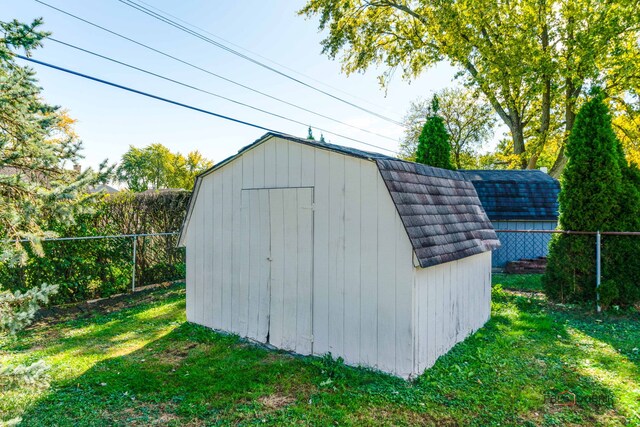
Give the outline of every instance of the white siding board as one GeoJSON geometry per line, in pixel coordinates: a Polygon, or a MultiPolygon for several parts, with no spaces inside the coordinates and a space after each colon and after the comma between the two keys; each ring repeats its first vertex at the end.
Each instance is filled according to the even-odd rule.
{"type": "Polygon", "coordinates": [[[266,155],[265,152],[265,145],[263,144],[256,147],[247,154],[251,154],[254,158],[253,165],[253,180],[251,185],[244,183],[243,188],[262,188],[266,187],[265,170],[266,155]]]}
{"type": "MultiPolygon", "coordinates": [[[[186,311],[187,320],[191,322],[196,322],[196,318],[194,314],[195,306],[195,293],[197,284],[196,261],[197,248],[195,246],[195,231],[196,227],[189,227],[187,230],[186,240],[189,244],[186,250],[186,311]]],[[[195,205],[192,215],[192,220],[193,220],[195,212],[195,205]]]]}
{"type": "Polygon", "coordinates": [[[298,282],[298,266],[300,265],[298,249],[298,229],[299,207],[296,189],[288,189],[284,190],[271,190],[271,192],[283,192],[283,214],[284,250],[286,254],[284,258],[283,287],[283,309],[282,332],[284,341],[282,347],[291,350],[296,350],[297,322],[298,282]]]}
{"type": "Polygon", "coordinates": [[[327,151],[317,149],[315,155],[315,186],[314,245],[313,318],[314,354],[326,354],[329,350],[329,291],[328,287],[329,243],[329,155],[327,151]]]}
{"type": "Polygon", "coordinates": [[[302,146],[299,144],[292,143],[286,145],[288,148],[288,170],[287,168],[288,176],[287,185],[290,187],[302,187],[302,173],[301,150],[302,146]]]}
{"type": "Polygon", "coordinates": [[[455,284],[457,279],[457,267],[455,263],[450,263],[448,271],[449,271],[449,279],[450,285],[446,287],[448,292],[447,311],[447,316],[446,320],[448,324],[447,325],[447,340],[450,342],[455,340],[457,334],[456,325],[456,320],[455,318],[457,314],[456,308],[455,295],[455,286],[450,284],[455,284]]]}
{"type": "Polygon", "coordinates": [[[361,192],[360,232],[362,253],[360,262],[361,278],[360,287],[361,291],[359,303],[362,328],[360,335],[360,362],[369,366],[377,366],[378,362],[377,348],[378,304],[377,294],[378,280],[378,235],[377,231],[378,223],[378,194],[377,181],[380,176],[376,166],[367,163],[361,165],[361,181],[362,185],[361,192]]]}
{"type": "Polygon", "coordinates": [[[269,205],[270,217],[271,243],[270,266],[271,270],[270,285],[270,311],[269,334],[269,342],[273,345],[277,347],[283,348],[284,343],[283,339],[284,333],[284,291],[283,287],[285,270],[285,259],[280,255],[284,253],[285,244],[284,239],[284,216],[283,193],[280,191],[269,191],[269,205]]]}
{"type": "Polygon", "coordinates": [[[257,221],[259,225],[259,253],[262,255],[258,258],[261,262],[257,267],[258,272],[255,274],[259,276],[258,295],[258,310],[257,341],[266,342],[269,328],[270,318],[270,300],[271,290],[270,286],[271,278],[271,271],[269,258],[271,253],[270,222],[269,197],[268,191],[257,191],[258,194],[259,214],[257,221]]]}
{"type": "Polygon", "coordinates": [[[241,281],[241,266],[246,256],[242,252],[242,235],[241,231],[242,227],[241,204],[243,181],[243,168],[244,160],[242,157],[239,161],[233,163],[232,173],[233,191],[232,197],[233,201],[232,230],[232,284],[231,282],[232,331],[242,336],[246,336],[247,330],[248,304],[248,282],[241,281]]]}
{"type": "Polygon", "coordinates": [[[297,290],[298,294],[297,301],[296,323],[297,327],[296,334],[296,352],[303,354],[311,354],[313,350],[312,321],[312,299],[313,291],[312,287],[313,271],[313,190],[308,188],[298,192],[298,208],[303,210],[299,216],[298,221],[298,235],[297,250],[300,255],[301,262],[297,264],[297,280],[298,286],[297,290]]]}
{"type": "Polygon", "coordinates": [[[214,200],[213,215],[213,234],[210,242],[218,242],[218,244],[212,244],[211,252],[213,253],[213,263],[211,267],[213,270],[213,275],[215,284],[213,297],[215,301],[213,306],[214,310],[213,322],[215,328],[222,329],[224,325],[223,320],[223,267],[223,254],[225,249],[225,245],[223,239],[223,214],[222,191],[223,179],[214,179],[210,178],[210,184],[213,188],[214,200]]]}
{"type": "Polygon", "coordinates": [[[275,187],[286,187],[290,185],[288,184],[289,178],[289,147],[291,144],[287,142],[283,143],[281,142],[271,145],[275,145],[276,157],[275,165],[276,169],[275,176],[276,174],[276,180],[275,187]]]}
{"type": "Polygon", "coordinates": [[[233,208],[233,179],[232,172],[227,166],[221,170],[222,188],[222,233],[221,231],[223,249],[221,266],[222,272],[222,315],[221,328],[225,330],[232,331],[232,312],[231,314],[232,296],[231,284],[232,282],[232,249],[233,251],[232,241],[233,235],[232,230],[233,208]]]}
{"type": "Polygon", "coordinates": [[[377,179],[378,193],[378,217],[377,232],[379,237],[378,256],[378,303],[377,307],[378,313],[378,368],[395,373],[396,364],[395,355],[395,262],[389,262],[395,259],[396,242],[395,235],[396,231],[395,221],[397,214],[385,184],[381,179],[377,179]]]}
{"type": "Polygon", "coordinates": [[[401,219],[396,214],[395,227],[396,232],[395,253],[396,276],[395,278],[396,302],[395,333],[396,338],[395,347],[396,373],[404,377],[412,375],[414,363],[413,332],[415,327],[413,310],[414,298],[412,247],[408,239],[401,219]]]}
{"type": "Polygon", "coordinates": [[[436,277],[438,270],[437,271],[438,266],[426,270],[426,286],[428,290],[428,299],[427,318],[428,338],[429,342],[428,347],[428,366],[431,366],[435,361],[437,350],[436,346],[437,344],[436,328],[437,324],[436,309],[437,294],[436,290],[437,286],[437,281],[436,277]]]}
{"type": "Polygon", "coordinates": [[[258,329],[259,331],[261,271],[263,267],[260,260],[267,257],[269,253],[262,253],[260,242],[261,235],[260,224],[260,192],[252,190],[242,190],[244,205],[248,209],[244,212],[246,224],[244,232],[248,238],[246,239],[248,246],[246,250],[247,257],[243,265],[248,271],[248,281],[249,285],[248,296],[248,314],[247,337],[254,339],[259,340],[258,329]]]}
{"type": "Polygon", "coordinates": [[[344,231],[345,235],[344,272],[344,360],[350,364],[356,364],[360,362],[361,308],[360,303],[361,294],[360,265],[362,256],[360,223],[361,219],[361,169],[362,161],[349,159],[345,164],[345,208],[344,231]]]}
{"type": "Polygon", "coordinates": [[[242,336],[251,336],[250,330],[251,326],[251,296],[252,292],[251,269],[252,256],[251,251],[251,239],[253,232],[251,225],[251,219],[252,199],[250,191],[241,191],[241,207],[240,214],[241,218],[240,235],[240,249],[239,254],[240,258],[239,275],[240,287],[243,292],[239,293],[241,313],[241,324],[244,319],[243,327],[237,332],[242,336]]]}
{"type": "Polygon", "coordinates": [[[329,235],[328,239],[329,249],[328,277],[329,329],[328,339],[329,351],[335,354],[344,354],[344,236],[345,180],[345,156],[330,152],[329,161],[329,235]]]}
{"type": "Polygon", "coordinates": [[[203,234],[207,244],[202,246],[202,255],[203,261],[202,272],[204,280],[203,302],[204,320],[204,324],[209,327],[214,327],[214,313],[215,307],[214,303],[215,287],[213,270],[209,267],[213,259],[213,253],[209,248],[208,242],[212,239],[214,226],[213,221],[212,214],[214,206],[214,201],[213,186],[204,187],[202,193],[206,196],[205,203],[203,227],[203,234]]]}
{"type": "Polygon", "coordinates": [[[276,166],[277,168],[276,159],[276,145],[275,141],[269,141],[265,143],[260,145],[260,147],[263,147],[264,153],[264,180],[263,184],[264,188],[272,188],[276,186],[276,166]]]}
{"type": "MultiPolygon", "coordinates": [[[[206,239],[203,233],[199,233],[198,238],[198,259],[199,265],[197,270],[199,274],[196,293],[196,312],[200,323],[204,323],[206,322],[204,310],[203,296],[206,286],[205,278],[203,273],[205,269],[204,262],[205,245],[206,239]]],[[[203,200],[201,200],[200,207],[198,214],[198,222],[200,230],[204,230],[205,220],[206,214],[205,216],[206,201],[207,197],[205,192],[203,195],[203,200]]]]}
{"type": "Polygon", "coordinates": [[[315,166],[316,164],[315,159],[317,150],[313,148],[305,146],[300,145],[301,167],[301,186],[311,187],[315,185],[315,166]]]}

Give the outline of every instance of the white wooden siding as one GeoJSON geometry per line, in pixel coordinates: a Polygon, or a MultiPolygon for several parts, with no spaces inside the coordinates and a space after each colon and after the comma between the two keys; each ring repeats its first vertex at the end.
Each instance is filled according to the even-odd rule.
{"type": "MultiPolygon", "coordinates": [[[[419,374],[454,344],[484,323],[489,315],[490,253],[426,269],[414,269],[412,246],[384,182],[374,162],[356,158],[282,139],[272,137],[202,179],[185,237],[187,249],[187,317],[190,321],[265,342],[269,333],[270,297],[270,274],[280,274],[285,282],[307,275],[311,278],[311,318],[307,322],[296,307],[305,297],[305,289],[298,287],[295,293],[278,294],[288,301],[282,312],[282,328],[287,321],[296,324],[294,344],[280,337],[280,345],[304,353],[341,355],[347,364],[371,366],[403,377],[419,374]],[[313,252],[312,268],[290,261],[275,269],[266,261],[273,243],[273,212],[268,189],[312,188],[313,216],[308,219],[297,217],[298,227],[309,227],[312,238],[279,243],[313,252]],[[304,334],[310,326],[313,334],[304,334]]],[[[292,239],[282,223],[281,237],[292,239]]],[[[283,205],[276,210],[281,218],[287,208],[283,205]]]]}
{"type": "Polygon", "coordinates": [[[416,352],[414,372],[419,374],[434,364],[438,357],[444,354],[456,344],[484,325],[490,316],[491,266],[491,252],[486,252],[474,256],[424,269],[415,269],[415,295],[416,313],[415,344],[416,352]]]}
{"type": "Polygon", "coordinates": [[[259,201],[251,199],[249,215],[240,215],[243,189],[310,187],[314,189],[313,253],[312,353],[320,355],[330,352],[345,359],[346,363],[376,367],[406,377],[412,373],[413,365],[411,325],[413,276],[412,249],[403,226],[375,163],[277,138],[271,138],[203,179],[186,236],[189,297],[188,320],[262,341],[266,331],[259,331],[259,317],[267,315],[267,306],[257,304],[261,299],[256,281],[264,280],[265,268],[247,247],[256,248],[265,243],[253,233],[243,233],[242,229],[257,227],[267,214],[259,201]]]}

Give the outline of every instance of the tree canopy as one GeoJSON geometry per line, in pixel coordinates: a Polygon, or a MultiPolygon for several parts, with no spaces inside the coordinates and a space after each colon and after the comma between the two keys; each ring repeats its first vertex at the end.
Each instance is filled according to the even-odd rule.
{"type": "Polygon", "coordinates": [[[213,162],[205,158],[197,151],[192,151],[185,156],[178,152],[174,153],[162,144],[152,144],[143,148],[130,147],[128,151],[124,154],[116,172],[117,179],[122,183],[126,184],[131,191],[140,192],[149,189],[176,188],[192,190],[196,176],[201,172],[213,166],[213,162]]]}
{"type": "MultiPolygon", "coordinates": [[[[495,114],[490,106],[474,93],[463,88],[447,88],[435,93],[439,101],[438,115],[442,118],[448,135],[451,148],[453,165],[458,169],[469,169],[478,167],[478,150],[493,134],[493,127],[495,123],[495,114]]],[[[433,115],[431,99],[418,99],[412,102],[403,121],[405,129],[404,137],[400,147],[400,154],[403,159],[415,161],[418,141],[427,117],[433,115]]]]}
{"type": "Polygon", "coordinates": [[[481,91],[510,131],[514,155],[518,157],[520,167],[535,168],[540,156],[551,142],[554,156],[552,175],[559,176],[566,162],[564,145],[586,90],[594,83],[601,85],[608,96],[625,100],[628,93],[637,93],[640,83],[636,65],[639,57],[640,13],[638,0],[626,0],[611,2],[592,2],[584,0],[521,0],[514,2],[497,2],[490,0],[435,1],[357,0],[309,0],[300,12],[309,17],[318,15],[320,30],[328,30],[328,36],[322,41],[323,52],[332,58],[340,57],[346,74],[366,70],[370,67],[388,67],[379,79],[384,86],[399,68],[405,78],[412,79],[441,61],[446,61],[459,69],[465,83],[481,91]]]}
{"type": "Polygon", "coordinates": [[[82,144],[73,130],[73,121],[64,110],[44,102],[33,70],[15,63],[13,50],[22,49],[28,53],[40,46],[42,40],[48,34],[37,30],[42,22],[37,20],[30,24],[24,24],[17,21],[0,22],[1,33],[0,40],[0,262],[17,261],[27,255],[20,244],[4,245],[8,239],[16,242],[21,239],[29,240],[34,250],[39,253],[39,239],[53,235],[47,228],[49,221],[72,222],[74,213],[83,206],[82,201],[91,197],[85,194],[87,187],[106,180],[109,170],[102,165],[97,173],[90,169],[78,174],[72,167],[80,160],[82,144]]]}

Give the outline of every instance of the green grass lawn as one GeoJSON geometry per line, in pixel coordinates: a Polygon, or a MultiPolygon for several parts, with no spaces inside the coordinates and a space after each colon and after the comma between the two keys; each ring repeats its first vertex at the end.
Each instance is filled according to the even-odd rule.
{"type": "Polygon", "coordinates": [[[233,336],[227,336],[185,322],[184,287],[178,285],[129,298],[109,313],[103,308],[86,314],[44,319],[13,342],[1,343],[0,360],[13,364],[29,363],[43,358],[51,367],[51,387],[41,390],[26,389],[0,390],[0,419],[21,415],[25,426],[90,425],[278,425],[285,424],[342,425],[640,425],[640,318],[637,313],[595,316],[579,308],[550,305],[536,294],[530,298],[494,288],[492,318],[482,330],[458,345],[417,380],[409,382],[369,370],[346,367],[330,359],[296,357],[251,345],[233,336]]]}

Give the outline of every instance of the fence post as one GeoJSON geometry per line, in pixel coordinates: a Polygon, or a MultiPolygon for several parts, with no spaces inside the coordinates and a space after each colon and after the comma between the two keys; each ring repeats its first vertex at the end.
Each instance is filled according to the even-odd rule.
{"type": "Polygon", "coordinates": [[[133,238],[133,254],[132,275],[132,293],[135,292],[136,272],[136,264],[137,244],[137,236],[135,235],[131,238],[133,238]]]}
{"type": "Polygon", "coordinates": [[[601,283],[601,235],[599,229],[596,234],[596,309],[599,314],[601,312],[599,288],[601,283]]]}

